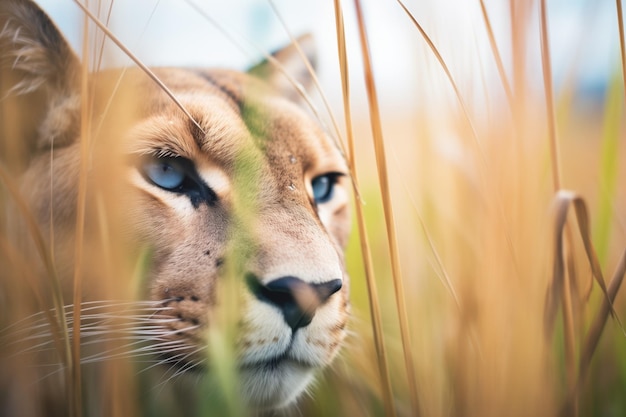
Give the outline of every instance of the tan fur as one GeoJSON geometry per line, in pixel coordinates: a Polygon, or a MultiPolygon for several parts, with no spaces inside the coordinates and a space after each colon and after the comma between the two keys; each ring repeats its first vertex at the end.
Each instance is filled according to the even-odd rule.
{"type": "MultiPolygon", "coordinates": [[[[118,199],[113,204],[132,254],[150,253],[144,297],[168,307],[158,316],[174,318],[164,325],[172,331],[162,337],[180,342],[192,354],[182,363],[206,363],[204,347],[212,313],[220,302],[218,289],[225,274],[224,261],[241,279],[240,321],[237,339],[237,357],[241,372],[243,397],[251,407],[272,408],[292,403],[309,383],[315,370],[328,366],[341,346],[349,313],[348,288],[343,256],[350,227],[348,200],[349,180],[346,175],[338,177],[333,200],[315,205],[310,182],[320,175],[336,172],[346,174],[346,165],[335,144],[299,104],[286,98],[295,94],[285,91],[285,81],[268,68],[267,82],[253,75],[228,70],[154,69],[160,80],[169,88],[194,119],[190,120],[157,85],[137,68],[124,73],[120,88],[113,90],[121,75],[116,70],[92,76],[91,83],[95,104],[90,127],[93,140],[88,184],[104,182],[118,199]],[[293,332],[277,307],[254,297],[244,283],[245,274],[254,274],[263,285],[282,277],[296,277],[305,282],[317,284],[340,278],[344,287],[319,305],[310,324],[293,332]],[[202,180],[216,193],[217,202],[193,204],[189,197],[156,186],[140,174],[142,157],[147,155],[174,156],[189,159],[202,180]],[[122,101],[130,97],[136,99],[130,110],[122,101]],[[266,364],[278,357],[282,358],[273,368],[266,364]]],[[[47,44],[39,44],[35,34],[24,40],[19,21],[10,8],[32,8],[29,2],[12,0],[0,10],[0,23],[4,22],[3,45],[13,42],[15,46],[5,59],[14,60],[18,71],[34,71],[32,82],[24,77],[15,91],[26,94],[52,82],[47,108],[39,123],[34,155],[22,176],[21,188],[43,231],[48,230],[53,219],[57,265],[69,291],[73,267],[74,233],[80,157],[79,93],[72,82],[59,83],[54,64],[41,57],[47,44]]],[[[107,278],[106,271],[90,271],[86,264],[84,300],[97,300],[107,278]]],[[[100,230],[89,215],[98,203],[97,196],[89,197],[85,254],[98,243],[90,241],[90,230],[100,230]]],[[[72,55],[67,71],[73,76],[77,68],[72,55]]],[[[67,54],[65,43],[55,53],[67,54]]]]}

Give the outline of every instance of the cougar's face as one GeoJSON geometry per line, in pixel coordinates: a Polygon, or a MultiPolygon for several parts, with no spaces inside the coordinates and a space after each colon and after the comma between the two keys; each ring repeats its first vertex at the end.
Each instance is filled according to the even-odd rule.
{"type": "MultiPolygon", "coordinates": [[[[261,63],[246,73],[225,70],[153,69],[160,86],[142,70],[110,71],[83,77],[82,64],[45,13],[29,0],[1,0],[0,5],[0,94],[11,99],[0,101],[0,110],[16,116],[17,131],[0,125],[2,149],[8,148],[8,138],[15,139],[17,162],[0,155],[0,163],[14,163],[28,211],[41,231],[41,248],[49,243],[51,261],[58,270],[58,288],[65,286],[65,294],[56,296],[55,309],[63,309],[57,299],[65,300],[68,319],[82,307],[80,340],[83,352],[96,350],[95,356],[82,356],[78,359],[107,363],[109,351],[96,352],[102,345],[102,333],[118,339],[121,332],[133,341],[125,355],[131,359],[149,352],[175,374],[210,373],[214,367],[207,352],[213,330],[227,325],[236,336],[234,346],[243,397],[251,407],[272,408],[290,404],[306,387],[316,370],[329,364],[342,344],[348,313],[348,285],[343,258],[349,228],[348,179],[345,163],[336,145],[294,99],[294,89],[269,62],[261,63]],[[119,236],[132,242],[131,258],[139,253],[142,264],[142,288],[139,299],[120,305],[105,298],[128,283],[115,281],[103,292],[115,269],[107,257],[119,236]],[[109,212],[120,218],[122,233],[112,230],[109,212]],[[110,314],[130,322],[108,329],[110,314]],[[226,283],[234,284],[236,297],[224,297],[226,283]],[[235,309],[235,319],[226,322],[222,312],[235,309]],[[131,304],[133,313],[109,312],[131,304]],[[72,290],[73,282],[82,282],[82,292],[72,290]],[[133,312],[149,305],[151,314],[133,312]]],[[[45,296],[33,301],[35,328],[49,329],[36,334],[44,351],[55,342],[46,313],[53,310],[45,296]]],[[[298,82],[307,84],[308,73],[294,46],[289,46],[273,55],[298,82]]],[[[43,286],[49,283],[48,269],[36,264],[32,271],[41,272],[43,286]]],[[[15,398],[34,391],[25,385],[13,389],[15,398]]]]}
{"type": "Polygon", "coordinates": [[[129,170],[134,197],[129,205],[130,221],[142,243],[148,246],[152,257],[148,280],[150,284],[149,298],[167,307],[163,314],[174,319],[167,322],[167,337],[179,347],[169,362],[191,370],[211,369],[205,348],[207,335],[221,303],[220,286],[225,279],[234,278],[241,290],[236,349],[243,393],[251,405],[270,407],[287,404],[305,388],[316,370],[331,362],[343,340],[348,313],[347,278],[344,270],[343,253],[349,228],[347,177],[345,163],[334,143],[298,106],[279,96],[272,94],[262,85],[248,76],[223,72],[200,72],[168,70],[158,74],[162,80],[176,86],[174,93],[193,118],[189,118],[157,91],[155,95],[144,94],[152,100],[151,112],[128,133],[127,150],[133,161],[129,170]]]}

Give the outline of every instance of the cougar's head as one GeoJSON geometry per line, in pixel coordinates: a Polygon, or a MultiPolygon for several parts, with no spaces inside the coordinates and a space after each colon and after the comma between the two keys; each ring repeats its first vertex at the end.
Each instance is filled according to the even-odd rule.
{"type": "MultiPolygon", "coordinates": [[[[21,174],[21,189],[42,230],[54,230],[55,257],[62,278],[73,270],[77,207],[82,173],[87,172],[85,250],[101,238],[91,238],[90,232],[101,237],[102,223],[93,225],[102,196],[116,211],[122,235],[132,243],[131,254],[147,257],[141,296],[155,305],[156,312],[146,320],[157,330],[151,342],[161,363],[180,372],[210,373],[213,367],[206,348],[213,328],[225,323],[221,314],[236,303],[237,318],[227,323],[235,327],[236,366],[243,395],[251,406],[278,407],[292,402],[310,382],[315,371],[329,364],[341,346],[348,317],[348,285],[343,256],[349,231],[348,178],[345,162],[335,143],[303,107],[297,90],[282,73],[284,69],[298,85],[308,85],[309,75],[293,44],[274,54],[274,62],[263,62],[246,73],[228,70],[153,68],[158,84],[140,68],[91,74],[86,88],[80,84],[81,65],[56,28],[39,8],[27,0],[4,0],[0,6],[0,33],[5,91],[11,90],[5,105],[20,109],[17,133],[20,139],[13,166],[21,174]],[[225,298],[222,288],[233,283],[237,298],[225,298]],[[99,194],[96,185],[104,183],[107,191],[99,194]],[[88,134],[88,146],[80,146],[88,134]]],[[[111,279],[83,259],[84,299],[98,300],[101,283],[111,279]]],[[[311,56],[311,39],[303,38],[300,45],[311,56]]],[[[6,149],[11,133],[4,129],[2,140],[6,149]]],[[[90,260],[106,254],[95,250],[90,260]]]]}

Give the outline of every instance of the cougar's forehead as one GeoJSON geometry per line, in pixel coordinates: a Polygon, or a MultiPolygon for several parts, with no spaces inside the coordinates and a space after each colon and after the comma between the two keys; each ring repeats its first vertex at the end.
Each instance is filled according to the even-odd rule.
{"type": "Polygon", "coordinates": [[[290,188],[298,186],[305,174],[314,175],[331,170],[340,171],[345,170],[344,162],[332,141],[299,106],[275,94],[260,81],[244,73],[217,70],[201,71],[173,69],[155,71],[194,119],[189,119],[172,101],[166,94],[152,86],[149,103],[145,105],[147,114],[153,114],[136,128],[128,145],[130,153],[151,153],[156,149],[186,157],[200,164],[205,160],[224,170],[226,174],[233,175],[244,166],[250,170],[251,179],[259,180],[269,175],[272,179],[271,183],[290,188]]]}

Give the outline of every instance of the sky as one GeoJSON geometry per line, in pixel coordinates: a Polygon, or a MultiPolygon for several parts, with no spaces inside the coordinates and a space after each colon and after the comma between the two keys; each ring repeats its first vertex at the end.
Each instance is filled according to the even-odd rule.
{"type": "MultiPolygon", "coordinates": [[[[131,1],[117,0],[114,4],[111,26],[115,34],[148,65],[217,66],[244,69],[261,58],[260,50],[271,51],[288,42],[289,36],[273,9],[273,3],[292,34],[313,32],[320,47],[320,77],[330,99],[336,101],[341,99],[336,47],[333,1],[255,0],[151,0],[131,1]],[[198,4],[210,18],[203,17],[190,3],[198,4]],[[218,22],[228,35],[219,31],[211,20],[218,22]]],[[[419,33],[395,1],[363,0],[376,77],[381,97],[399,108],[424,105],[438,99],[447,82],[436,60],[419,33]]],[[[573,74],[581,91],[601,93],[611,72],[617,69],[619,57],[615,3],[610,0],[547,0],[554,76],[557,89],[563,81],[573,74]]],[[[488,44],[478,0],[406,0],[406,4],[437,46],[460,86],[468,91],[476,90],[477,80],[497,82],[497,73],[488,44]]],[[[37,0],[53,18],[76,49],[80,51],[81,27],[81,13],[72,0],[37,0]]],[[[508,2],[501,0],[485,0],[504,61],[510,62],[508,2]]],[[[353,3],[343,0],[352,79],[360,83],[361,63],[353,3]]],[[[534,47],[529,60],[530,71],[541,89],[541,81],[538,60],[539,45],[537,13],[532,18],[529,44],[534,47]]],[[[127,65],[130,61],[113,48],[108,48],[107,66],[127,65]]]]}

